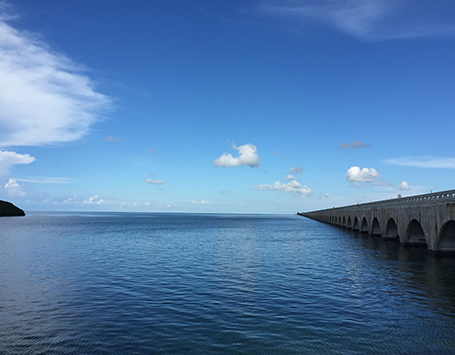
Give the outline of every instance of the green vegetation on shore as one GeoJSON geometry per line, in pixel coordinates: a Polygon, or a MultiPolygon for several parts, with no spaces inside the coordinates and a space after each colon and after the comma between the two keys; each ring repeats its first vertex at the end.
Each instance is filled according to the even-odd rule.
{"type": "Polygon", "coordinates": [[[0,217],[11,216],[25,216],[25,212],[21,209],[12,204],[12,203],[0,200],[0,217]]]}

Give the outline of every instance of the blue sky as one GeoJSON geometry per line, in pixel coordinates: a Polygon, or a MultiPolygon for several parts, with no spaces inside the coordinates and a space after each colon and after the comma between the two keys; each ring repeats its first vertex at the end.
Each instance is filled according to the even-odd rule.
{"type": "Polygon", "coordinates": [[[455,174],[455,3],[451,0],[393,0],[280,0],[219,0],[107,1],[16,0],[0,2],[0,199],[11,201],[26,210],[69,210],[246,213],[292,213],[454,188],[455,174]]]}

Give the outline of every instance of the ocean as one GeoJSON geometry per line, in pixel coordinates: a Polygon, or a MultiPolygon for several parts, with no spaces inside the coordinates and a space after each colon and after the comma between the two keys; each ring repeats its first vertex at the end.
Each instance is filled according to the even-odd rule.
{"type": "Polygon", "coordinates": [[[386,241],[293,215],[275,215],[29,212],[26,217],[0,218],[0,354],[363,354],[455,354],[455,258],[435,257],[422,248],[406,248],[393,241],[386,241]]]}

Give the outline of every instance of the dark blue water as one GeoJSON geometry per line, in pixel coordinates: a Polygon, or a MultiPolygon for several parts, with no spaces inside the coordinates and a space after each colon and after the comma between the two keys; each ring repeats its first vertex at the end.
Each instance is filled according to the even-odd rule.
{"type": "Polygon", "coordinates": [[[24,218],[0,218],[0,354],[455,354],[455,259],[433,257],[423,249],[410,249],[388,242],[339,229],[297,216],[134,214],[69,214],[31,213],[24,218]]]}

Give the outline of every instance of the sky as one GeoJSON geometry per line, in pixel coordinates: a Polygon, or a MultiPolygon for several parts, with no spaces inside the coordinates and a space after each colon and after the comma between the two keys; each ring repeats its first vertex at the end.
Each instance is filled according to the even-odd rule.
{"type": "Polygon", "coordinates": [[[28,211],[93,211],[286,214],[427,193],[455,189],[455,2],[451,0],[217,0],[153,0],[147,1],[107,0],[17,0],[0,2],[0,197],[28,211]]]}

